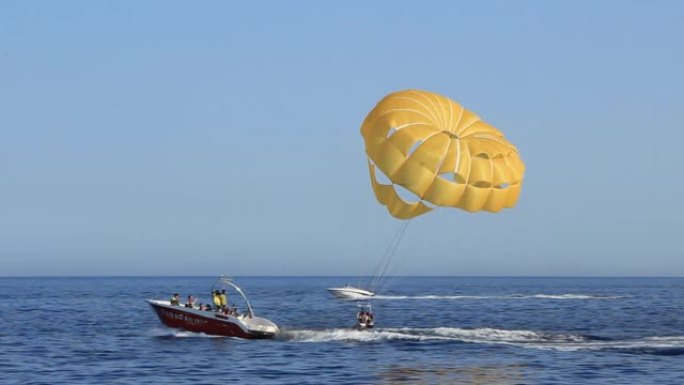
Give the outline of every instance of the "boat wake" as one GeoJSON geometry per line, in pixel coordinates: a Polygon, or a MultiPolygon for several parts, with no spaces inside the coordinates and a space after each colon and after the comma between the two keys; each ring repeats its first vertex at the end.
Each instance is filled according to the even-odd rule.
{"type": "Polygon", "coordinates": [[[179,329],[167,328],[154,328],[149,331],[150,336],[157,338],[221,338],[226,338],[226,337],[215,335],[210,335],[203,333],[199,333],[187,331],[179,329]]]}
{"type": "MultiPolygon", "coordinates": [[[[368,330],[360,330],[348,328],[283,330],[277,335],[276,340],[287,342],[322,343],[331,342],[364,343],[404,341],[415,342],[450,342],[514,346],[525,348],[566,352],[583,351],[599,351],[632,354],[643,354],[667,356],[677,356],[684,355],[684,336],[664,336],[619,340],[589,335],[573,334],[558,334],[524,330],[510,330],[490,328],[471,329],[448,327],[436,328],[387,328],[368,330]]],[[[154,328],[149,332],[152,337],[161,338],[229,338],[168,328],[154,328]]]]}
{"type": "Polygon", "coordinates": [[[684,355],[684,336],[656,337],[650,337],[628,340],[616,340],[588,335],[570,334],[557,334],[523,330],[507,330],[488,328],[469,329],[448,327],[436,328],[390,328],[370,330],[340,329],[325,329],[285,330],[279,334],[278,339],[285,341],[314,343],[319,342],[376,342],[399,341],[449,341],[467,343],[508,345],[527,348],[562,351],[607,351],[636,354],[673,355],[684,355]]]}
{"type": "Polygon", "coordinates": [[[581,300],[597,300],[616,299],[623,298],[620,296],[605,296],[595,295],[575,294],[569,293],[567,294],[555,294],[557,295],[549,294],[523,295],[519,297],[526,298],[549,299],[557,299],[564,300],[562,299],[581,300]]]}
{"type": "Polygon", "coordinates": [[[471,300],[483,300],[496,299],[500,300],[531,299],[575,300],[603,300],[618,299],[623,297],[617,296],[605,296],[567,293],[568,294],[535,294],[531,295],[519,294],[504,295],[498,296],[494,295],[490,296],[462,295],[423,295],[413,296],[391,295],[377,295],[372,299],[377,300],[471,300]]]}

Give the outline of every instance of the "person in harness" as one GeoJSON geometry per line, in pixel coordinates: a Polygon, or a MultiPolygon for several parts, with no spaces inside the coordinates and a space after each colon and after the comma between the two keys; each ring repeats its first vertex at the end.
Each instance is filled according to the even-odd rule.
{"type": "Polygon", "coordinates": [[[374,324],[374,317],[370,305],[361,305],[361,310],[357,314],[357,326],[360,328],[372,328],[374,324]]]}

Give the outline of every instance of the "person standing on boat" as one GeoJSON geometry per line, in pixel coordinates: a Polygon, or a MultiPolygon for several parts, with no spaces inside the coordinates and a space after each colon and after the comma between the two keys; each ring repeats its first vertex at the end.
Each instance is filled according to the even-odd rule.
{"type": "Polygon", "coordinates": [[[225,310],[227,306],[228,299],[226,294],[226,290],[224,289],[222,289],[220,296],[219,294],[220,305],[222,310],[225,310]]]}
{"type": "Polygon", "coordinates": [[[180,304],[180,298],[178,293],[174,293],[171,299],[170,300],[170,304],[173,306],[179,306],[180,304]]]}
{"type": "Polygon", "coordinates": [[[218,290],[214,290],[212,294],[212,299],[217,311],[220,309],[221,303],[219,292],[218,290]]]}

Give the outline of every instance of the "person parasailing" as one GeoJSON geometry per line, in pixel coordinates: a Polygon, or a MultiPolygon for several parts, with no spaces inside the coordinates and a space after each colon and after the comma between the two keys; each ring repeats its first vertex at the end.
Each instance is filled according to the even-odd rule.
{"type": "Polygon", "coordinates": [[[361,304],[357,306],[361,307],[357,313],[357,329],[366,329],[374,327],[374,318],[371,306],[369,302],[368,304],[361,304]]]}

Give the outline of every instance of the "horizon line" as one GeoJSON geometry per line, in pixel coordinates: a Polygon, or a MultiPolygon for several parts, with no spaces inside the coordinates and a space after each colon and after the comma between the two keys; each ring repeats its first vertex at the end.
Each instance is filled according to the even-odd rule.
{"type": "MultiPolygon", "coordinates": [[[[403,275],[397,276],[388,274],[387,278],[554,278],[561,279],[584,278],[613,278],[617,279],[622,278],[684,278],[684,276],[648,275],[641,276],[601,275],[403,275]]],[[[218,277],[215,275],[0,275],[0,279],[13,278],[209,278],[218,277]]],[[[252,278],[371,278],[375,276],[371,275],[232,275],[227,277],[252,278]]]]}

